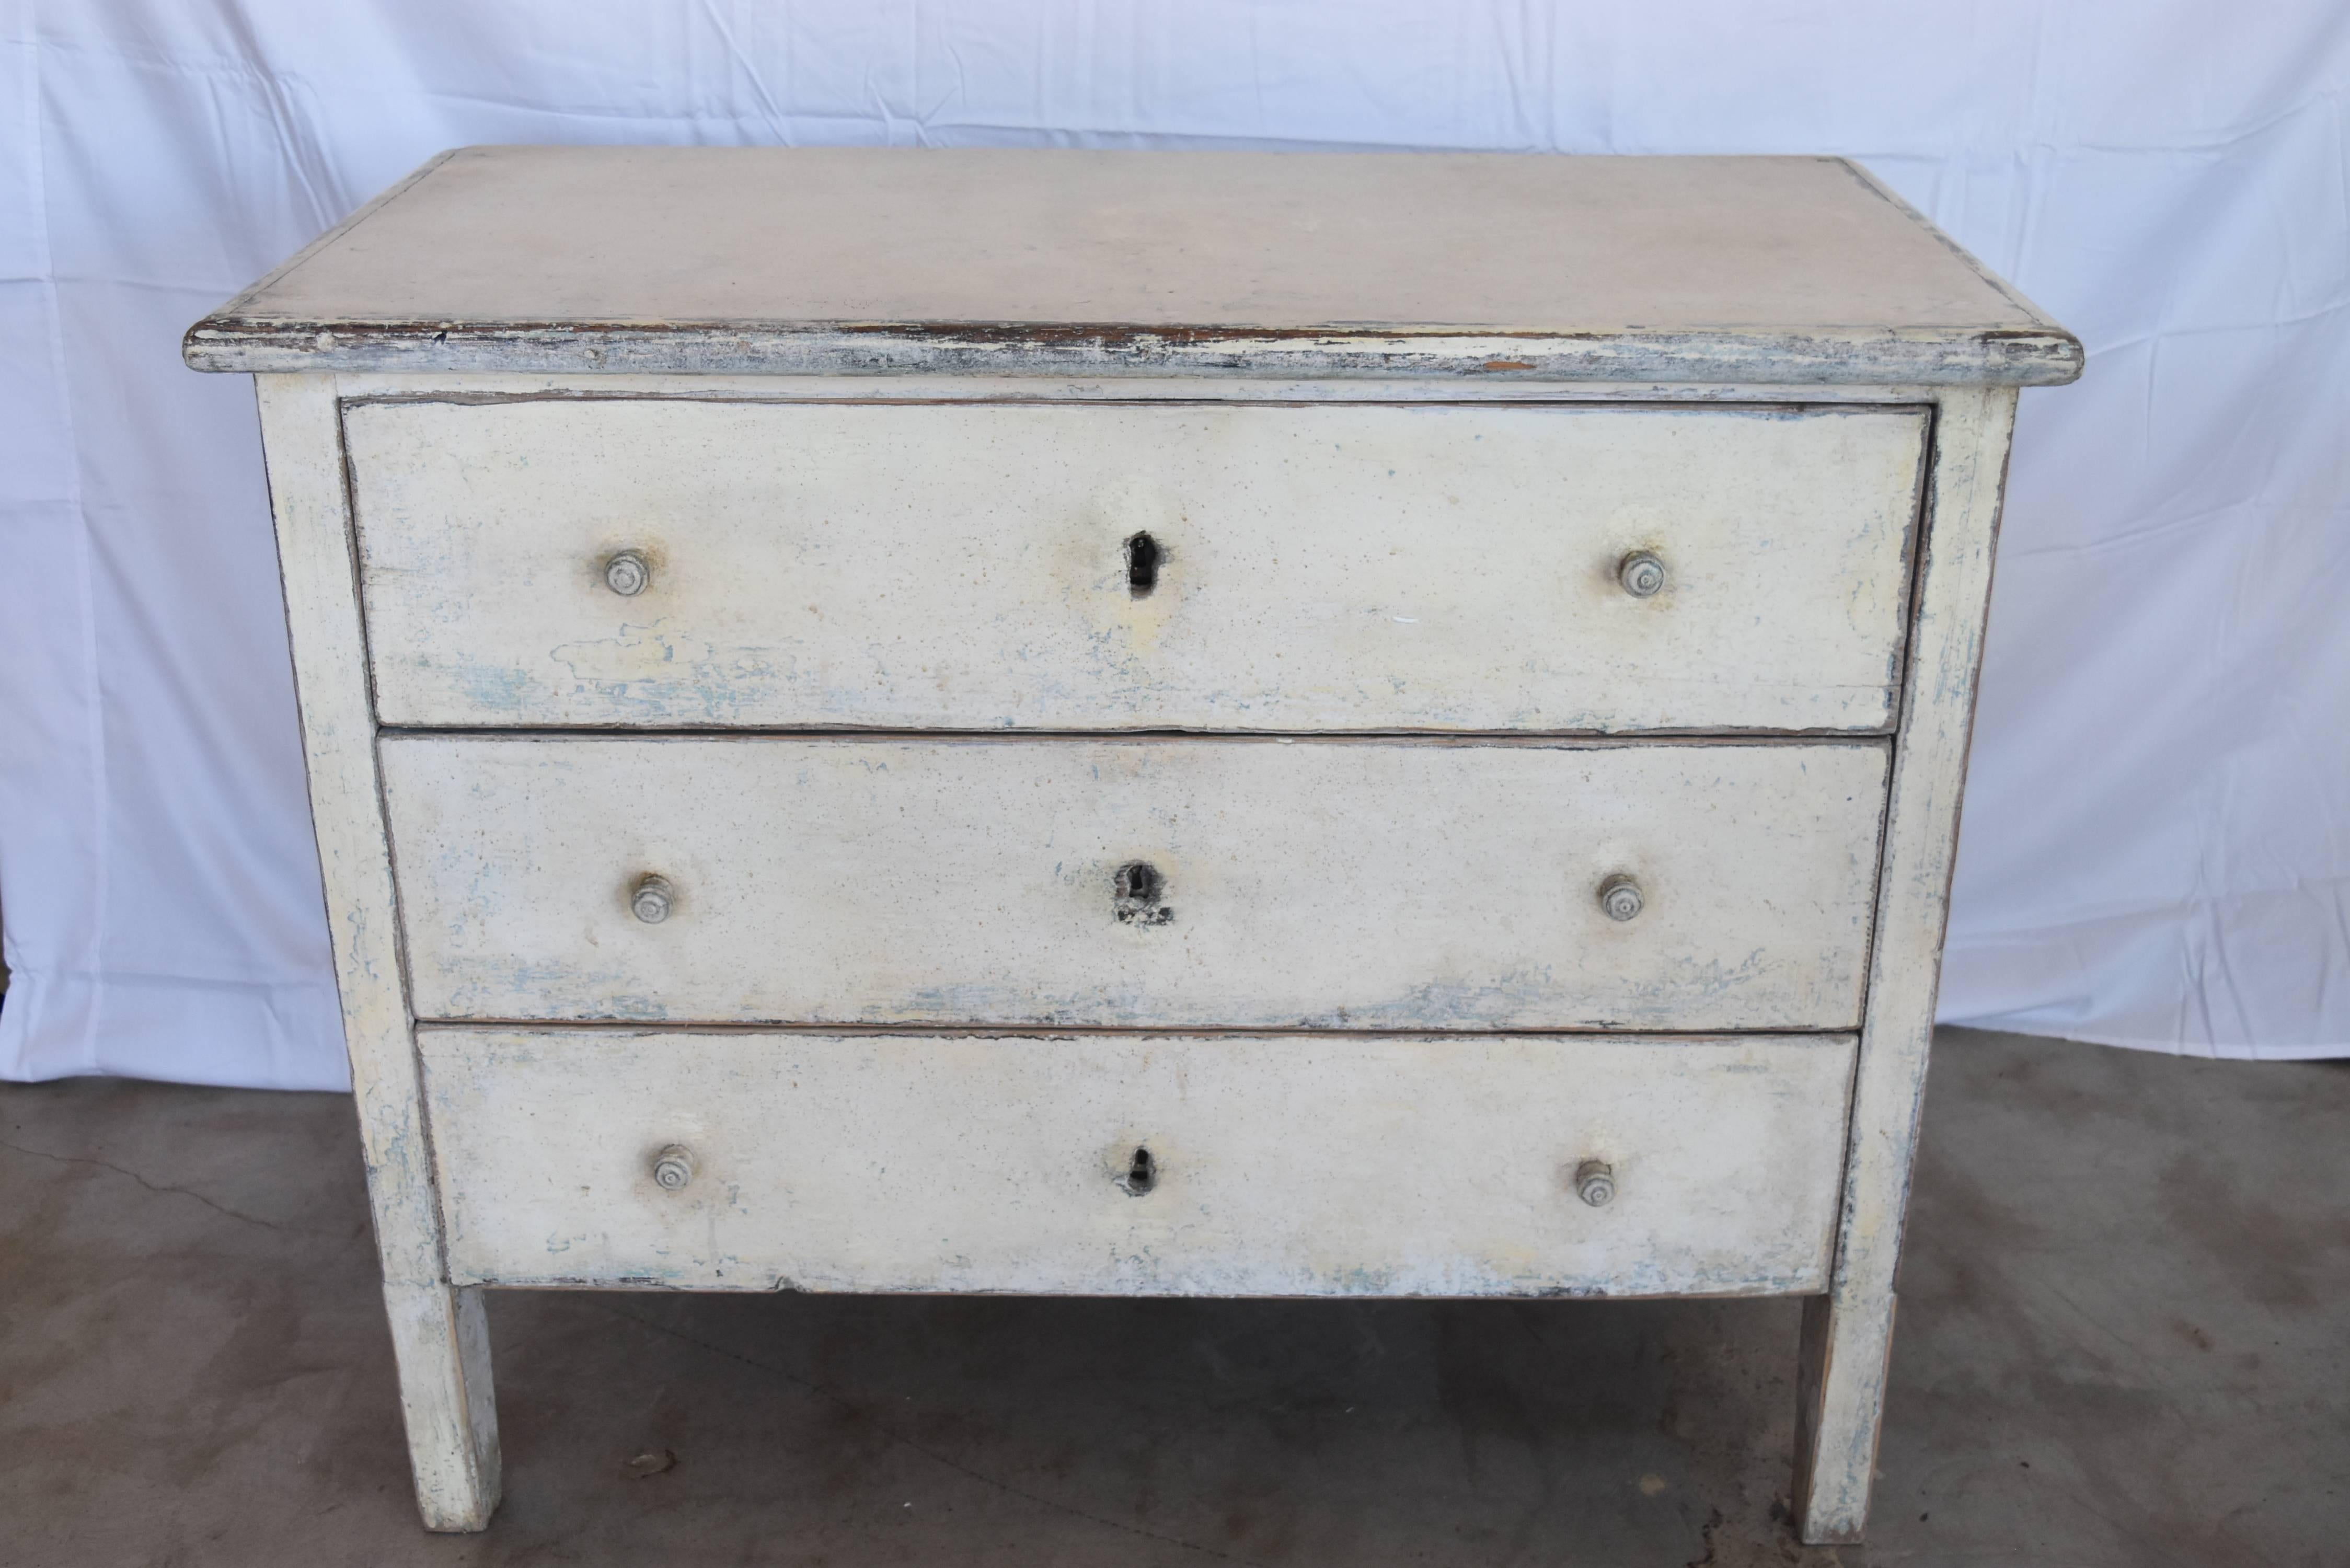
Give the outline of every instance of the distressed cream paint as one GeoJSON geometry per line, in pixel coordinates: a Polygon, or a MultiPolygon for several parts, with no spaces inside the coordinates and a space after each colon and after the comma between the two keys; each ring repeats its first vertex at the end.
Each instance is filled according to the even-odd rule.
{"type": "Polygon", "coordinates": [[[1847,1029],[1858,1024],[1886,770],[1884,743],[1447,743],[1321,740],[1066,741],[698,738],[649,739],[396,737],[380,747],[417,1014],[427,1017],[838,1023],[1029,1023],[1169,1027],[1847,1029]],[[1117,919],[1115,875],[1139,860],[1165,879],[1158,919],[1117,919]],[[628,895],[649,874],[672,885],[675,909],[657,925],[634,918],[628,895]],[[1597,895],[1617,875],[1633,876],[1646,898],[1638,919],[1609,919],[1597,895]]]}
{"type": "Polygon", "coordinates": [[[1416,405],[732,403],[548,399],[496,403],[359,403],[345,413],[380,718],[398,725],[876,725],[960,729],[1883,730],[1891,721],[1926,426],[1923,410],[1416,405]],[[1666,564],[1663,591],[1636,599],[1617,580],[1622,557],[1645,548],[1666,564]],[[624,597],[606,586],[602,563],[628,549],[650,565],[643,590],[624,597]],[[1131,591],[1126,543],[1146,533],[1164,557],[1149,593],[1131,591]]]}
{"type": "Polygon", "coordinates": [[[1853,1036],[1698,1038],[1098,1034],[1037,1036],[505,1031],[433,1026],[420,1034],[453,1279],[513,1283],[1079,1293],[1359,1295],[1787,1293],[1825,1288],[1842,1164],[1840,1140],[1853,1036]],[[1578,1199],[1574,1173],[1594,1158],[1611,1163],[1618,1195],[1601,1208],[1578,1199]],[[666,1191],[649,1174],[655,1155],[674,1144],[699,1155],[688,1185],[666,1191]],[[1138,1148],[1152,1155],[1153,1188],[1137,1195],[1126,1180],[1138,1148]]]}
{"type": "Polygon", "coordinates": [[[438,160],[189,333],[190,363],[258,376],[322,870],[419,1502],[432,1529],[484,1528],[500,1489],[483,1288],[516,1285],[1341,1295],[1788,1293],[1805,1298],[1796,1497],[1805,1540],[1857,1539],[1876,1460],[1898,1261],[2015,387],[2072,379],[2079,344],[1842,161],[473,148],[438,160]],[[1165,545],[1159,586],[1137,597],[1120,552],[1138,531],[1165,545]],[[1640,549],[1666,564],[1665,590],[1634,598],[1616,574],[1640,549]],[[639,596],[604,586],[620,550],[650,566],[639,596]]]}

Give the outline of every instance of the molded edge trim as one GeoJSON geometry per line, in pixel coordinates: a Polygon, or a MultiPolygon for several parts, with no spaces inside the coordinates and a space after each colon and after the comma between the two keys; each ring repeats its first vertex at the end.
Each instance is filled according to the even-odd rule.
{"type": "Polygon", "coordinates": [[[1207,378],[1343,379],[1469,378],[1506,381],[1669,381],[1739,384],[2062,385],[2079,378],[2085,358],[2079,340],[2060,328],[1619,331],[1572,334],[1369,332],[1344,327],[1291,330],[1024,324],[525,323],[350,323],[242,318],[221,311],[194,325],[183,339],[183,358],[194,370],[228,372],[576,373],[827,375],[1178,375],[1207,378]]]}

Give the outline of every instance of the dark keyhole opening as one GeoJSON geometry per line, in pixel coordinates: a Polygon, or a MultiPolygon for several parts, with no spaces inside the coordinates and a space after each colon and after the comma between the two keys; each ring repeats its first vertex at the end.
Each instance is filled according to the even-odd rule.
{"type": "Polygon", "coordinates": [[[1128,1171],[1125,1184],[1130,1195],[1140,1196],[1151,1190],[1156,1182],[1156,1161],[1147,1147],[1138,1147],[1134,1152],[1128,1171]]]}
{"type": "Polygon", "coordinates": [[[1113,910],[1118,922],[1147,927],[1159,927],[1171,923],[1175,911],[1163,901],[1166,887],[1164,877],[1156,867],[1145,861],[1133,861],[1118,867],[1113,879],[1113,910]]]}
{"type": "Polygon", "coordinates": [[[1139,598],[1149,596],[1156,587],[1162,554],[1160,546],[1149,532],[1139,532],[1125,542],[1128,579],[1131,597],[1139,598]]]}

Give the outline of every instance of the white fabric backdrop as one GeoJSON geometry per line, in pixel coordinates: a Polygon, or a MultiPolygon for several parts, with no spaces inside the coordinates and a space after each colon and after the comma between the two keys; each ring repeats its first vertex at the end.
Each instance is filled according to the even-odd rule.
{"type": "Polygon", "coordinates": [[[206,1082],[333,1087],[344,1080],[251,397],[244,379],[185,372],[176,348],[184,326],[436,150],[486,141],[847,142],[1814,152],[1854,154],[2085,339],[2085,381],[2024,395],[1943,990],[1945,1017],[2134,1045],[2263,1056],[2350,1053],[2350,8],[2334,0],[1991,0],[1926,8],[1779,0],[1576,8],[1500,0],[1371,4],[1066,0],[12,0],[0,140],[0,901],[15,985],[0,1015],[0,1073],[25,1078],[102,1071],[206,1082]]]}

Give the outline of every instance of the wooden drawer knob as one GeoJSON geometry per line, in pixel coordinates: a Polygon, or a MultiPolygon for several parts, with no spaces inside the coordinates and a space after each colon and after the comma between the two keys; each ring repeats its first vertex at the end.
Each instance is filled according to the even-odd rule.
{"type": "Polygon", "coordinates": [[[1617,875],[1607,879],[1598,889],[1598,905],[1609,919],[1618,921],[1629,921],[1640,914],[1644,907],[1644,897],[1637,882],[1627,875],[1617,875]]]}
{"type": "Polygon", "coordinates": [[[1577,1195],[1586,1204],[1595,1207],[1605,1206],[1612,1200],[1616,1189],[1612,1168],[1607,1162],[1596,1159],[1586,1159],[1580,1164],[1575,1171],[1575,1183],[1577,1195]]]}
{"type": "Polygon", "coordinates": [[[660,923],[668,918],[673,907],[674,890],[667,879],[657,875],[650,875],[639,881],[631,895],[630,909],[637,919],[645,923],[660,923]]]}
{"type": "Polygon", "coordinates": [[[623,550],[611,556],[605,565],[604,578],[608,589],[621,597],[635,597],[650,584],[650,567],[644,556],[637,550],[623,550]]]}
{"type": "Polygon", "coordinates": [[[1667,573],[1663,563],[1651,552],[1641,550],[1627,554],[1619,563],[1617,576],[1623,590],[1634,597],[1644,598],[1655,596],[1666,586],[1667,573]]]}
{"type": "Polygon", "coordinates": [[[687,1187],[696,1174],[697,1161],[691,1151],[683,1145],[671,1145],[661,1149],[653,1161],[651,1171],[656,1185],[665,1190],[675,1191],[687,1187]]]}

